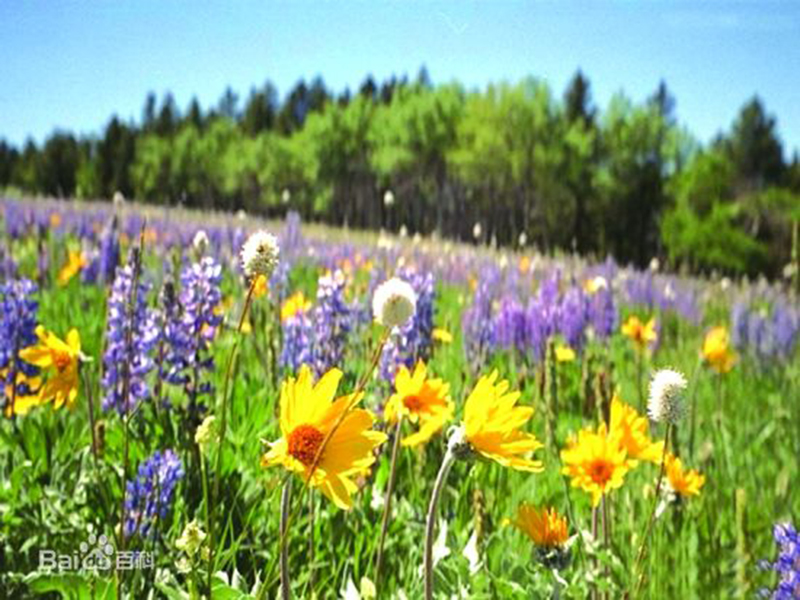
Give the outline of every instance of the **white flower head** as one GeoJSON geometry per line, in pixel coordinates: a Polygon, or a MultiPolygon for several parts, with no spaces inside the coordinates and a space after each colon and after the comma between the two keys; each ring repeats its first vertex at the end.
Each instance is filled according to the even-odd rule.
{"type": "Polygon", "coordinates": [[[190,557],[195,555],[200,548],[206,538],[206,534],[194,519],[186,525],[181,535],[175,542],[176,548],[187,553],[190,557]]]}
{"type": "Polygon", "coordinates": [[[408,230],[407,226],[404,224],[400,226],[399,235],[402,239],[408,236],[408,230]]]}
{"type": "Polygon", "coordinates": [[[204,254],[209,245],[209,239],[207,234],[205,230],[199,229],[196,233],[193,239],[193,247],[199,254],[204,254]]]}
{"type": "Polygon", "coordinates": [[[527,235],[525,231],[524,231],[519,234],[518,241],[518,245],[521,247],[525,247],[527,244],[527,235]]]}
{"type": "Polygon", "coordinates": [[[247,277],[251,278],[259,275],[263,275],[269,278],[277,266],[279,259],[279,247],[277,239],[275,236],[263,230],[252,233],[243,246],[241,252],[241,259],[244,272],[247,277]]]}
{"type": "Polygon", "coordinates": [[[197,428],[195,432],[195,441],[203,453],[215,441],[217,436],[216,429],[216,417],[213,415],[208,415],[197,428]]]}
{"type": "Polygon", "coordinates": [[[375,319],[387,328],[399,327],[405,324],[415,313],[417,296],[410,284],[396,277],[388,280],[377,287],[373,296],[373,311],[375,319]]]}
{"type": "Polygon", "coordinates": [[[290,189],[286,188],[282,191],[281,200],[283,204],[287,204],[290,202],[291,198],[291,194],[290,189]]]}
{"type": "Polygon", "coordinates": [[[480,222],[476,222],[473,227],[473,237],[477,240],[481,238],[482,234],[482,226],[480,222]]]}
{"type": "Polygon", "coordinates": [[[113,195],[112,202],[114,206],[123,206],[126,202],[125,196],[123,195],[121,191],[117,190],[113,195]]]}
{"type": "Polygon", "coordinates": [[[650,383],[650,390],[648,404],[648,413],[651,420],[655,422],[666,422],[675,424],[681,419],[685,411],[683,393],[687,386],[687,381],[683,374],[670,369],[661,369],[655,373],[650,383]]]}
{"type": "Polygon", "coordinates": [[[392,191],[391,190],[387,190],[384,195],[383,200],[385,206],[390,207],[395,203],[395,197],[392,191]]]}

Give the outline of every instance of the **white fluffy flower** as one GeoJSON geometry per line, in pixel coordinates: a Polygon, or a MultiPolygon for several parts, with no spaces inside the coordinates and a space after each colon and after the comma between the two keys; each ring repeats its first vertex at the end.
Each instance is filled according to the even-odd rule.
{"type": "Polygon", "coordinates": [[[384,195],[383,200],[385,206],[390,207],[394,204],[395,200],[395,196],[391,190],[387,190],[384,195]]]}
{"type": "Polygon", "coordinates": [[[416,294],[410,284],[398,278],[391,278],[377,287],[373,296],[373,311],[375,319],[384,326],[389,328],[402,326],[414,315],[416,308],[416,294]]]}
{"type": "Polygon", "coordinates": [[[476,222],[473,227],[473,237],[477,240],[481,238],[482,234],[482,226],[480,222],[476,222]]]}
{"type": "Polygon", "coordinates": [[[261,230],[251,235],[244,244],[241,251],[241,256],[242,264],[245,275],[249,278],[259,275],[263,275],[268,278],[277,266],[279,257],[279,247],[278,242],[275,236],[265,231],[261,230]]]}
{"type": "Polygon", "coordinates": [[[201,229],[197,231],[193,239],[193,247],[198,253],[203,254],[206,250],[209,244],[209,239],[205,231],[201,229]]]}
{"type": "Polygon", "coordinates": [[[683,415],[684,411],[683,392],[687,386],[687,381],[683,374],[670,369],[661,369],[655,373],[650,383],[650,390],[648,404],[648,412],[650,419],[656,422],[662,422],[677,423],[683,415]]]}

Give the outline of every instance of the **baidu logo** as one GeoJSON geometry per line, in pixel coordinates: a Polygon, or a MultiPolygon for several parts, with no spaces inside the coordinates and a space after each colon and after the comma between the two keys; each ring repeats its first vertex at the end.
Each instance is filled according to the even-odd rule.
{"type": "Polygon", "coordinates": [[[106,571],[115,570],[119,571],[152,568],[154,563],[152,553],[147,552],[129,551],[116,552],[114,547],[105,535],[96,536],[91,533],[86,542],[81,542],[78,551],[72,554],[61,554],[51,550],[39,550],[39,568],[43,570],[60,571],[106,571]]]}

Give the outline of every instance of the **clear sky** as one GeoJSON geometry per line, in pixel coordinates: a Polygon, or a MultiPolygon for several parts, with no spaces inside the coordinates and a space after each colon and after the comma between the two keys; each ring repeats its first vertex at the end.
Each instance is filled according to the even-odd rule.
{"type": "Polygon", "coordinates": [[[57,126],[81,133],[97,133],[113,113],[139,120],[147,91],[172,91],[182,109],[195,94],[205,108],[215,104],[227,85],[245,97],[251,87],[272,79],[282,95],[299,79],[321,75],[333,91],[356,87],[370,73],[379,81],[392,74],[414,75],[425,64],[434,83],[456,79],[470,87],[532,75],[546,79],[558,94],[579,66],[590,77],[595,101],[603,107],[614,92],[623,90],[636,101],[646,98],[663,78],[676,98],[678,118],[704,143],[731,124],[742,104],[757,92],[777,119],[787,155],[800,148],[800,1],[761,0],[752,2],[692,1],[594,1],[590,2],[501,0],[438,2],[428,1],[244,1],[123,0],[98,2],[26,1],[0,0],[0,136],[19,145],[30,135],[39,142],[57,126]]]}

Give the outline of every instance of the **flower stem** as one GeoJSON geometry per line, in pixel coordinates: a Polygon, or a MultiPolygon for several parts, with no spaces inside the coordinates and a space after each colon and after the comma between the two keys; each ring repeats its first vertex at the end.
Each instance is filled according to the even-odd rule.
{"type": "Polygon", "coordinates": [[[690,406],[691,404],[690,415],[689,448],[688,452],[691,457],[694,458],[695,433],[696,422],[697,386],[697,382],[699,370],[702,364],[702,359],[698,359],[691,377],[690,406]]]}
{"type": "Polygon", "coordinates": [[[87,400],[88,414],[92,440],[91,447],[95,471],[97,471],[97,456],[98,448],[96,436],[93,400],[90,383],[83,364],[79,364],[79,370],[85,391],[87,400]]]}
{"type": "MultiPolygon", "coordinates": [[[[215,468],[213,492],[209,499],[210,507],[209,511],[212,515],[215,507],[215,502],[219,495],[219,490],[223,449],[227,425],[227,408],[229,387],[242,330],[252,299],[255,287],[256,280],[254,276],[250,284],[238,325],[233,345],[228,360],[223,388],[223,393],[221,409],[221,423],[219,435],[215,468]]],[[[213,519],[208,522],[209,534],[209,571],[213,573],[215,554],[215,528],[213,519]]],[[[209,580],[209,598],[211,598],[210,579],[209,580]]]]}
{"type": "Polygon", "coordinates": [[[285,542],[281,544],[280,551],[280,578],[281,596],[282,600],[291,600],[291,586],[289,568],[288,543],[286,543],[288,536],[291,499],[292,478],[290,474],[285,480],[281,498],[281,520],[280,525],[281,537],[285,542]]]}
{"type": "Polygon", "coordinates": [[[665,472],[665,467],[667,451],[669,445],[671,429],[671,423],[667,423],[663,450],[662,454],[660,470],[655,491],[654,499],[644,534],[634,567],[634,576],[636,580],[632,596],[635,599],[644,580],[644,572],[637,574],[644,559],[647,547],[647,542],[651,532],[658,503],[661,487],[665,472]]]}
{"type": "Polygon", "coordinates": [[[388,529],[396,471],[398,452],[400,444],[402,420],[402,416],[399,416],[395,430],[390,465],[389,477],[384,502],[384,507],[381,526],[381,531],[379,539],[374,569],[373,581],[377,590],[379,586],[380,574],[382,564],[384,543],[388,529]]]}
{"type": "Polygon", "coordinates": [[[643,375],[643,357],[644,351],[643,349],[636,352],[637,356],[636,366],[637,370],[637,391],[639,403],[638,409],[640,413],[643,413],[645,408],[644,401],[644,396],[642,383],[643,375]]]}
{"type": "Polygon", "coordinates": [[[425,600],[433,600],[434,577],[433,552],[433,548],[436,518],[438,505],[441,493],[450,470],[456,458],[452,446],[448,443],[448,448],[441,464],[432,493],[427,513],[424,555],[424,578],[425,600]]]}
{"type": "MultiPolygon", "coordinates": [[[[206,528],[210,531],[211,527],[210,502],[208,480],[208,468],[201,448],[200,453],[200,462],[202,487],[205,509],[205,514],[206,528]]],[[[211,589],[213,568],[210,559],[207,568],[207,585],[209,596],[211,596],[211,589]]]]}

